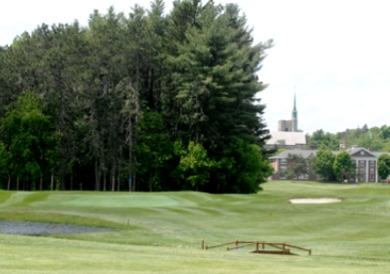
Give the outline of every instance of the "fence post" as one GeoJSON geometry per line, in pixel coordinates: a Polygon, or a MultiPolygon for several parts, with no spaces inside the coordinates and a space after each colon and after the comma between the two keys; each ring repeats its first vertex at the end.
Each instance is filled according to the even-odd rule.
{"type": "Polygon", "coordinates": [[[204,248],[204,240],[202,238],[201,245],[202,251],[204,248]]]}
{"type": "Polygon", "coordinates": [[[309,249],[309,254],[311,257],[311,251],[313,250],[309,249]]]}
{"type": "Polygon", "coordinates": [[[285,254],[285,243],[283,243],[283,254],[285,254]]]}
{"type": "Polygon", "coordinates": [[[257,240],[256,245],[256,253],[258,253],[259,249],[259,243],[257,240]]]}
{"type": "Polygon", "coordinates": [[[262,248],[264,251],[265,246],[264,241],[262,241],[262,248]]]}
{"type": "Polygon", "coordinates": [[[56,237],[56,226],[54,226],[53,231],[53,236],[56,237]]]}

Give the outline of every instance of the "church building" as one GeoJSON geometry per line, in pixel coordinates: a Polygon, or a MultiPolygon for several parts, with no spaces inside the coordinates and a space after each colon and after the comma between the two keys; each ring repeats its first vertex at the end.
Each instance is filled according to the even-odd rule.
{"type": "Polygon", "coordinates": [[[296,96],[294,93],[294,102],[291,120],[278,120],[278,131],[270,132],[271,137],[266,143],[265,148],[272,148],[276,146],[277,148],[294,149],[306,149],[306,137],[304,133],[298,129],[298,113],[296,105],[296,96]]]}
{"type": "Polygon", "coordinates": [[[294,93],[294,107],[292,113],[292,119],[290,120],[279,120],[278,123],[278,131],[281,132],[281,131],[288,132],[298,132],[298,121],[296,105],[296,96],[294,93]]]}

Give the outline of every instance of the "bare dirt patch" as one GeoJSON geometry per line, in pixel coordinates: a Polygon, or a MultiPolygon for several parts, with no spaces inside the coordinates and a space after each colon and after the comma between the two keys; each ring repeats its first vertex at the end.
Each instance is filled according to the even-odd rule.
{"type": "Polygon", "coordinates": [[[294,204],[322,204],[335,203],[342,202],[342,199],[340,198],[297,198],[295,199],[290,199],[289,201],[294,204]]]}

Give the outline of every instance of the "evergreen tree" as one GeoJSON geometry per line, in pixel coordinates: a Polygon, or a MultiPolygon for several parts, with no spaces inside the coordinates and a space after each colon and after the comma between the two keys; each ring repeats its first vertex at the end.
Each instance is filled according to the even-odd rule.
{"type": "Polygon", "coordinates": [[[45,156],[38,150],[26,158],[14,156],[18,148],[9,149],[13,141],[20,140],[20,136],[9,138],[9,133],[1,135],[0,152],[2,156],[0,178],[8,181],[7,188],[15,180],[25,183],[28,176],[35,183],[39,172],[43,188],[113,190],[120,190],[130,178],[132,190],[159,190],[196,189],[213,192],[256,192],[269,174],[270,166],[266,160],[266,152],[262,150],[268,132],[261,117],[264,111],[257,93],[265,88],[256,75],[261,66],[265,50],[271,46],[271,42],[255,45],[245,17],[241,15],[237,5],[215,5],[212,0],[202,5],[201,0],[176,0],[172,11],[165,17],[163,0],[153,0],[149,11],[135,4],[129,15],[115,12],[112,6],[105,15],[95,11],[91,14],[88,27],[81,28],[77,22],[48,26],[43,24],[31,33],[25,33],[16,38],[10,47],[0,49],[0,116],[4,114],[25,90],[34,90],[39,101],[39,111],[51,121],[46,123],[49,132],[56,132],[54,140],[45,142],[45,156]],[[174,142],[182,143],[184,154],[173,154],[174,142]],[[53,149],[48,143],[57,145],[53,149]]]}

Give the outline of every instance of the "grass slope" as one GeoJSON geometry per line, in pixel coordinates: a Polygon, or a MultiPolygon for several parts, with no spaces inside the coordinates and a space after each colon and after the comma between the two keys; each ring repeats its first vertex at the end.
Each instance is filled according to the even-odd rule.
{"type": "Polygon", "coordinates": [[[0,192],[0,219],[87,225],[120,229],[118,233],[99,233],[38,237],[0,235],[0,273],[201,273],[356,273],[388,273],[390,260],[389,236],[390,222],[390,186],[377,184],[348,185],[273,181],[264,185],[264,191],[256,195],[215,195],[191,192],[153,193],[36,192],[0,192]],[[224,248],[205,251],[200,249],[200,240],[205,238],[206,246],[234,240],[254,240],[276,242],[285,242],[313,249],[313,256],[307,256],[305,252],[297,251],[303,256],[287,256],[244,254],[236,252],[226,252],[224,248]],[[327,204],[289,204],[289,198],[324,198],[344,198],[343,203],[327,204]]]}

